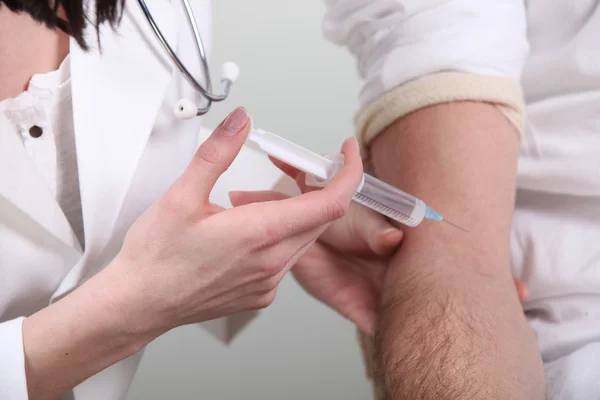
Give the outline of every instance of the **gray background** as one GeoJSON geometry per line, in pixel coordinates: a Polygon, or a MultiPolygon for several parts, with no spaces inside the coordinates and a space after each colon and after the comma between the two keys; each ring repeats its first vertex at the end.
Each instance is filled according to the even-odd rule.
{"type": "MultiPolygon", "coordinates": [[[[158,339],[149,346],[130,392],[128,400],[165,399],[223,400],[244,399],[333,399],[362,400],[370,398],[370,389],[364,377],[362,364],[353,326],[305,294],[290,276],[281,283],[275,303],[259,315],[230,346],[223,345],[198,326],[190,326],[177,329],[158,339]]],[[[244,105],[253,117],[256,126],[271,130],[317,152],[337,151],[344,138],[353,134],[353,118],[358,106],[358,94],[360,87],[353,60],[346,51],[326,41],[321,34],[321,22],[325,8],[321,1],[241,0],[213,0],[214,33],[211,63],[215,75],[221,62],[231,59],[240,65],[242,73],[230,100],[216,106],[206,120],[207,125],[214,126],[237,105],[244,105]]]]}

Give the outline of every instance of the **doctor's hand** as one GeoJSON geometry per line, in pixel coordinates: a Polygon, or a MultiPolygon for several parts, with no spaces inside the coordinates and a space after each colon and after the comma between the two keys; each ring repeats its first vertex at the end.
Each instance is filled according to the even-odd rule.
{"type": "Polygon", "coordinates": [[[347,161],[343,169],[325,190],[307,193],[298,197],[248,205],[227,210],[210,203],[209,195],[220,175],[225,172],[241,149],[250,128],[250,119],[242,108],[233,112],[200,148],[187,169],[162,198],[143,214],[127,233],[122,250],[108,269],[117,285],[121,282],[128,299],[121,305],[126,317],[133,319],[145,329],[167,330],[180,325],[201,322],[243,311],[265,308],[273,301],[280,280],[332,222],[344,216],[361,179],[362,165],[356,141],[352,138],[345,142],[342,149],[347,161]]]}
{"type": "Polygon", "coordinates": [[[209,195],[221,174],[226,171],[241,149],[250,128],[249,115],[242,109],[236,109],[201,146],[186,169],[161,198],[140,216],[127,232],[121,251],[109,265],[70,294],[27,318],[23,323],[23,342],[29,399],[55,399],[87,378],[115,363],[132,355],[163,333],[178,326],[210,320],[243,311],[264,308],[273,301],[280,280],[332,222],[344,216],[362,176],[362,165],[356,141],[352,139],[344,143],[342,150],[346,158],[346,165],[326,189],[292,198],[242,206],[227,210],[210,203],[209,195]]]}

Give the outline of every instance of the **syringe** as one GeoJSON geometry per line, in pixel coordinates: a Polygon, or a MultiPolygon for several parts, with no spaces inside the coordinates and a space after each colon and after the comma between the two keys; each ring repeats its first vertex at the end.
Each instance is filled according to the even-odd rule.
{"type": "MultiPolygon", "coordinates": [[[[417,227],[425,218],[437,221],[444,221],[467,233],[466,230],[446,220],[437,212],[426,205],[423,201],[384,182],[370,175],[365,173],[362,182],[353,198],[357,202],[409,227],[417,227]]],[[[341,160],[331,159],[319,155],[273,133],[260,129],[252,128],[247,141],[271,156],[292,166],[312,177],[312,184],[322,186],[334,177],[341,166],[341,160]]]]}

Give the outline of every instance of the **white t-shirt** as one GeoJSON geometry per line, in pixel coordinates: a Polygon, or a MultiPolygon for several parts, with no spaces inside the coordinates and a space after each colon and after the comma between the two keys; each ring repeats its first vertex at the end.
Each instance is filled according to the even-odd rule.
{"type": "Polygon", "coordinates": [[[83,249],[84,245],[84,233],[79,183],[73,119],[69,61],[68,55],[60,66],[58,70],[33,76],[26,90],[14,98],[0,101],[0,109],[14,126],[21,138],[26,149],[63,211],[83,249]]]}

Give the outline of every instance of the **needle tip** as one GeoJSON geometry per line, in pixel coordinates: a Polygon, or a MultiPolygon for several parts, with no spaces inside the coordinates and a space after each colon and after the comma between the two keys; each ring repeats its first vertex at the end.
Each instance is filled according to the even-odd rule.
{"type": "Polygon", "coordinates": [[[447,223],[452,226],[466,233],[469,233],[469,231],[464,228],[457,225],[458,224],[452,223],[453,222],[446,220],[448,219],[443,219],[442,221],[447,223]]]}

